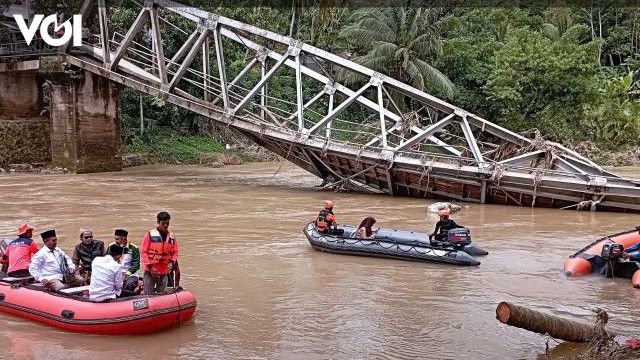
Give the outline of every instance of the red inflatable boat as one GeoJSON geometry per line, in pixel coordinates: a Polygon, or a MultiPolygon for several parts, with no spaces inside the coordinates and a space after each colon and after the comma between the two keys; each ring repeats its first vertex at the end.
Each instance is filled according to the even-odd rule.
{"type": "MultiPolygon", "coordinates": [[[[193,317],[196,306],[196,299],[190,292],[179,290],[172,294],[151,296],[137,296],[117,299],[102,303],[94,303],[83,297],[70,294],[49,292],[44,290],[42,286],[13,284],[0,281],[0,311],[60,328],[68,331],[97,334],[114,335],[141,334],[154,332],[188,322],[193,317]]],[[[66,291],[72,294],[73,288],[66,291]]]]}
{"type": "MultiPolygon", "coordinates": [[[[640,231],[638,228],[631,230],[604,237],[594,242],[572,255],[565,261],[564,268],[564,273],[571,277],[587,275],[593,272],[595,268],[604,264],[603,258],[601,256],[602,250],[604,245],[613,243],[620,244],[626,249],[640,242],[640,231]]],[[[635,288],[640,287],[640,271],[636,271],[633,275],[632,282],[635,288]]]]}

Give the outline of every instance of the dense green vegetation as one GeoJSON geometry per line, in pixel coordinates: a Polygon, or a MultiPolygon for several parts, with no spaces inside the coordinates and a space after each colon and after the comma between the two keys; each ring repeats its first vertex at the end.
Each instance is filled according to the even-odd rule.
{"type": "Polygon", "coordinates": [[[141,136],[136,136],[132,137],[125,144],[123,151],[125,153],[130,153],[143,154],[156,161],[167,163],[174,163],[195,164],[199,162],[201,153],[211,153],[220,152],[225,148],[212,139],[207,137],[196,135],[180,134],[170,128],[160,128],[146,133],[141,136]]]}
{"type": "MultiPolygon", "coordinates": [[[[564,143],[593,142],[601,148],[617,149],[621,146],[640,146],[640,108],[638,83],[640,66],[640,10],[632,7],[615,7],[615,1],[601,1],[582,7],[454,7],[422,8],[409,1],[392,8],[349,7],[349,0],[318,0],[316,7],[303,7],[297,34],[303,41],[344,56],[431,93],[506,127],[521,132],[539,129],[546,138],[564,143]]],[[[256,6],[254,2],[247,2],[247,6],[216,7],[216,3],[204,0],[181,1],[185,3],[283,34],[289,33],[291,7],[256,6]]],[[[169,127],[183,134],[200,134],[210,130],[207,120],[156,99],[145,97],[143,102],[149,129],[169,127]]],[[[137,94],[125,89],[122,101],[126,143],[133,144],[144,142],[138,135],[139,99],[137,94]]],[[[137,14],[138,5],[126,0],[110,9],[112,26],[124,33],[137,14]]],[[[294,76],[292,72],[270,84],[271,96],[295,100],[294,76]]],[[[236,75],[245,64],[247,55],[242,48],[225,46],[229,78],[236,75]]],[[[174,53],[184,40],[184,34],[174,31],[165,35],[167,53],[174,53]]],[[[193,29],[193,24],[168,12],[167,19],[185,29],[193,29]]],[[[356,110],[341,115],[353,121],[365,121],[366,115],[356,110]]],[[[347,82],[362,81],[331,68],[338,78],[347,82]]],[[[245,81],[251,84],[260,74],[256,70],[245,81]]],[[[412,106],[398,99],[400,107],[412,106]]],[[[305,89],[309,96],[314,89],[305,89]]],[[[243,5],[240,0],[233,5],[243,5]]]]}

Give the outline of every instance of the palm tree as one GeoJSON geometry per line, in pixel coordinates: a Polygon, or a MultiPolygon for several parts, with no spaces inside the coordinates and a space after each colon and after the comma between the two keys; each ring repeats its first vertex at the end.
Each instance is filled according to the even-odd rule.
{"type": "MultiPolygon", "coordinates": [[[[433,91],[450,98],[453,93],[453,85],[449,78],[427,62],[441,54],[444,41],[441,36],[443,21],[440,9],[415,7],[408,4],[406,6],[385,8],[363,9],[356,11],[351,19],[351,23],[342,30],[340,34],[355,50],[355,56],[352,60],[364,66],[407,83],[420,90],[433,91]]],[[[352,83],[363,80],[354,74],[342,69],[339,73],[339,78],[348,83],[352,83]]]]}
{"type": "Polygon", "coordinates": [[[588,32],[588,27],[584,24],[576,22],[570,8],[554,8],[546,12],[545,16],[547,20],[543,25],[542,29],[544,36],[553,41],[566,40],[576,42],[580,42],[580,40],[587,40],[586,35],[588,32]]]}

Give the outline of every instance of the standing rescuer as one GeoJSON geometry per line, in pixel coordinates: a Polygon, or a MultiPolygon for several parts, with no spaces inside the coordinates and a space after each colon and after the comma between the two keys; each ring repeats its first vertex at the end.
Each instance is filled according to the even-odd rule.
{"type": "Polygon", "coordinates": [[[176,265],[179,250],[177,239],[169,230],[169,226],[171,217],[167,212],[161,212],[157,214],[157,221],[158,227],[146,233],[142,243],[141,260],[144,266],[143,287],[144,294],[164,293],[167,283],[167,275],[169,271],[169,264],[176,265]]]}

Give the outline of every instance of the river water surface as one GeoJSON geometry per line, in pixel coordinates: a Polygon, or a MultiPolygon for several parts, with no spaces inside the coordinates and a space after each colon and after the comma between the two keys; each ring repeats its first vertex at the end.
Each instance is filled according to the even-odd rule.
{"type": "MultiPolygon", "coordinates": [[[[601,307],[610,313],[610,329],[620,333],[640,335],[640,290],[632,289],[629,280],[596,278],[566,279],[561,272],[565,257],[598,237],[639,225],[639,215],[581,212],[471,204],[453,218],[472,229],[473,240],[491,253],[475,268],[328,254],[313,250],[302,235],[302,227],[315,217],[324,199],[334,198],[339,223],[356,223],[369,214],[380,220],[377,225],[431,232],[437,217],[426,213],[427,200],[317,191],[318,179],[290,165],[263,163],[213,169],[181,166],[143,167],[128,169],[120,173],[77,175],[45,175],[13,174],[0,176],[0,236],[9,235],[26,219],[40,230],[56,227],[60,246],[70,255],[79,227],[90,226],[97,237],[110,242],[114,227],[128,227],[130,239],[139,245],[145,231],[155,226],[155,214],[164,209],[172,214],[172,226],[181,246],[182,285],[197,295],[198,307],[194,322],[180,328],[145,336],[111,337],[70,334],[0,313],[0,357],[33,359],[219,358],[284,359],[368,359],[379,358],[422,359],[532,359],[545,352],[545,337],[502,325],[495,320],[495,307],[503,299],[555,314],[589,316],[592,307],[601,307]]],[[[640,169],[624,169],[625,175],[640,176],[640,169]]]]}

